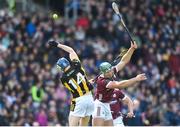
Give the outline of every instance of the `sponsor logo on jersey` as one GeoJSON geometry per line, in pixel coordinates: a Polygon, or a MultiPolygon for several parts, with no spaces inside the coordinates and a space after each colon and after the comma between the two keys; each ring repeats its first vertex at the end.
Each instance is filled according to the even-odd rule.
{"type": "Polygon", "coordinates": [[[65,75],[69,76],[76,70],[72,70],[65,75]]]}

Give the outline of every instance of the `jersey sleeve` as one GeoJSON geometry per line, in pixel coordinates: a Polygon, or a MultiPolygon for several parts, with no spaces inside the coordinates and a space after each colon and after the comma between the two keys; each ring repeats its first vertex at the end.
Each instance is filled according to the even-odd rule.
{"type": "Polygon", "coordinates": [[[122,100],[123,98],[124,100],[125,94],[121,91],[119,90],[115,93],[117,93],[118,98],[122,100]]]}
{"type": "Polygon", "coordinates": [[[98,77],[96,83],[96,84],[100,84],[96,86],[100,89],[102,89],[106,88],[107,84],[111,81],[107,79],[103,79],[100,77],[98,77]]]}

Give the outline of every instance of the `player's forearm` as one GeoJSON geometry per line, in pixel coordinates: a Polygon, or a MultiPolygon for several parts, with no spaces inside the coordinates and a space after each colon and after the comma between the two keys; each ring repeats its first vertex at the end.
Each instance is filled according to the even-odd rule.
{"type": "Polygon", "coordinates": [[[127,63],[129,62],[135,50],[135,48],[131,48],[133,47],[129,48],[129,49],[126,54],[122,57],[121,61],[127,63]]]}
{"type": "Polygon", "coordinates": [[[128,101],[127,104],[129,112],[133,112],[133,104],[132,100],[128,97],[128,101]]]}
{"type": "Polygon", "coordinates": [[[79,58],[78,57],[74,50],[70,47],[59,43],[57,41],[51,40],[47,43],[52,47],[56,47],[60,48],[69,53],[69,58],[72,60],[76,60],[74,59],[79,60],[79,58]]]}
{"type": "Polygon", "coordinates": [[[119,82],[118,83],[117,87],[120,89],[126,88],[130,86],[131,86],[137,82],[137,79],[136,78],[132,78],[128,80],[124,80],[119,82]]]}
{"type": "Polygon", "coordinates": [[[74,52],[74,50],[70,47],[59,43],[57,46],[58,47],[69,53],[74,52]]]}

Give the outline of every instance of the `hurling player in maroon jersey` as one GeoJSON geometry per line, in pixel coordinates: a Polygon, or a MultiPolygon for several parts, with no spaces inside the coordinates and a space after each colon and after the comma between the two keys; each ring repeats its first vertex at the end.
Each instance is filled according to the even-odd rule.
{"type": "Polygon", "coordinates": [[[130,112],[128,112],[126,117],[130,117],[128,118],[134,117],[133,108],[133,101],[129,98],[131,97],[129,97],[122,92],[120,91],[122,90],[116,89],[113,91],[113,95],[110,103],[110,107],[113,119],[113,125],[115,126],[119,126],[123,127],[124,126],[123,119],[123,114],[121,112],[122,101],[124,105],[125,103],[128,107],[128,111],[130,112]]]}
{"type": "Polygon", "coordinates": [[[106,62],[101,63],[100,66],[101,75],[97,78],[96,83],[97,84],[96,95],[95,97],[96,99],[94,103],[95,105],[94,104],[93,120],[92,122],[93,126],[113,126],[113,120],[112,115],[110,109],[110,104],[109,104],[113,95],[113,92],[115,88],[122,89],[132,85],[136,83],[147,79],[145,75],[146,74],[140,74],[135,77],[128,80],[118,81],[114,80],[115,77],[120,70],[124,68],[127,63],[129,62],[132,55],[134,51],[137,47],[136,42],[134,42],[134,45],[131,41],[131,46],[128,50],[126,54],[122,57],[121,61],[115,66],[112,66],[110,63],[106,62]]]}

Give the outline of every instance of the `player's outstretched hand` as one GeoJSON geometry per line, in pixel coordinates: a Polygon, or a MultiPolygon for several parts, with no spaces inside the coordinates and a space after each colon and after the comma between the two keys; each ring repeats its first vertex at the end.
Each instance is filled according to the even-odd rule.
{"type": "Polygon", "coordinates": [[[49,40],[51,41],[48,41],[48,44],[52,47],[57,47],[58,44],[59,43],[53,40],[49,40]]]}
{"type": "Polygon", "coordinates": [[[131,42],[131,48],[137,49],[138,48],[135,40],[133,44],[133,42],[131,42]]]}
{"type": "Polygon", "coordinates": [[[135,116],[133,112],[132,112],[128,112],[126,116],[128,118],[136,117],[135,116]]]}
{"type": "Polygon", "coordinates": [[[142,81],[147,79],[146,75],[143,73],[144,74],[140,74],[136,76],[136,80],[138,81],[142,81]]]}

